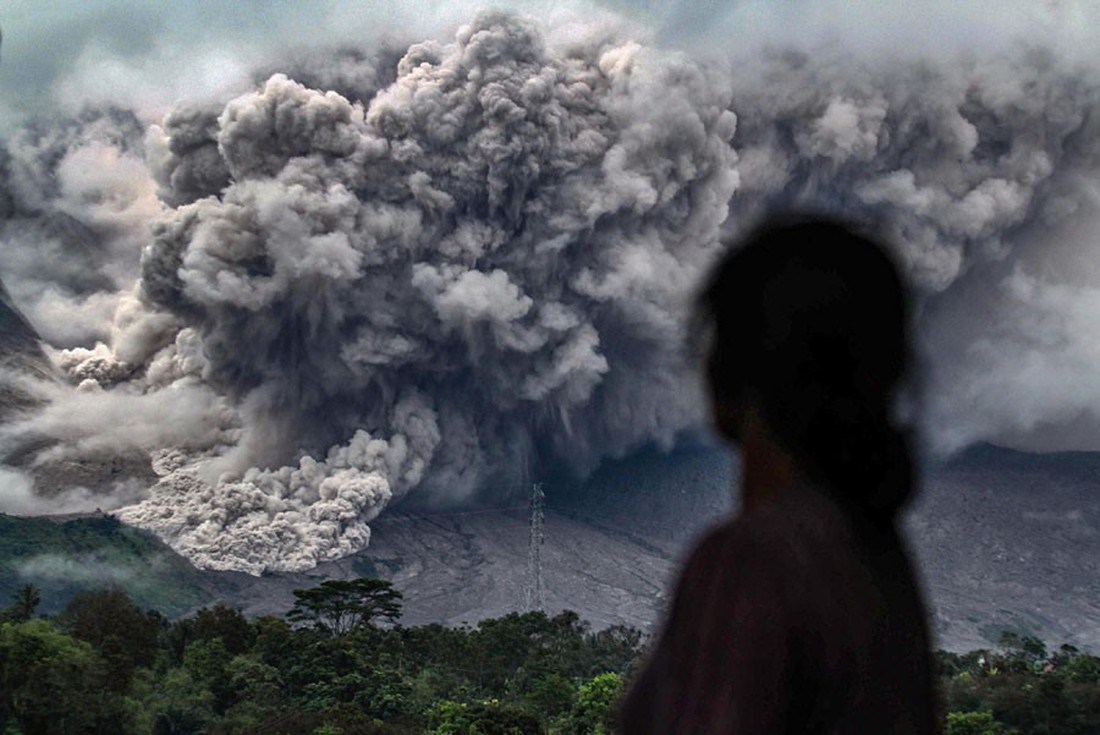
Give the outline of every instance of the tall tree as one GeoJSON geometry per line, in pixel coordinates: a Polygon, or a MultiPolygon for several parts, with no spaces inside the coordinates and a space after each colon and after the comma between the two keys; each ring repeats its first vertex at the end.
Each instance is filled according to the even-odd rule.
{"type": "MultiPolygon", "coordinates": [[[[103,669],[91,645],[61,633],[46,621],[37,620],[15,624],[0,624],[0,721],[14,720],[25,735],[76,735],[89,732],[108,732],[103,721],[113,699],[102,696],[105,680],[103,669]]],[[[120,723],[116,722],[117,731],[122,732],[120,723]]]]}
{"type": "Polygon", "coordinates": [[[394,622],[400,617],[402,595],[389,581],[369,578],[361,578],[352,580],[327,580],[317,587],[293,590],[296,601],[286,617],[295,622],[307,623],[335,635],[344,635],[357,628],[374,626],[377,619],[384,619],[394,622]]]}
{"type": "Polygon", "coordinates": [[[12,596],[12,604],[0,613],[0,619],[16,622],[25,622],[31,619],[41,600],[40,589],[29,583],[19,588],[12,596]]]}
{"type": "Polygon", "coordinates": [[[176,660],[182,661],[183,652],[190,643],[221,638],[229,655],[240,655],[250,650],[255,642],[256,632],[252,625],[240,610],[221,604],[217,604],[211,607],[203,607],[190,616],[179,620],[172,624],[167,632],[168,644],[176,660]]]}
{"type": "Polygon", "coordinates": [[[88,642],[101,656],[107,669],[109,685],[116,691],[123,692],[128,688],[135,667],[152,665],[156,655],[159,624],[157,615],[144,612],[120,589],[81,592],[73,597],[59,617],[59,622],[73,637],[88,642]]]}

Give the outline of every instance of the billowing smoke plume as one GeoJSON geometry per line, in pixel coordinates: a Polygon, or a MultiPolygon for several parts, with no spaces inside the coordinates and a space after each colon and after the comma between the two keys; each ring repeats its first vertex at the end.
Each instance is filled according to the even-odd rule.
{"type": "MultiPolygon", "coordinates": [[[[682,343],[685,317],[697,280],[718,253],[722,230],[737,230],[768,206],[801,204],[887,221],[919,289],[936,400],[927,411],[931,439],[945,448],[984,438],[1025,436],[1038,425],[1100,420],[1100,396],[1032,386],[1042,371],[1100,379],[1077,335],[1076,296],[1098,279],[1043,271],[1046,232],[1088,232],[1100,137],[1091,113],[1099,92],[1083,71],[1039,47],[906,61],[779,49],[740,65],[718,65],[634,42],[620,31],[557,34],[511,14],[484,14],[443,42],[312,55],[264,69],[252,91],[227,101],[184,101],[148,131],[124,112],[88,113],[71,124],[29,130],[13,140],[6,158],[2,271],[16,301],[54,349],[59,380],[33,385],[42,407],[4,429],[10,461],[40,479],[111,457],[132,457],[111,484],[125,489],[123,519],[154,530],[202,566],[248,570],[302,569],[366,546],[370,521],[391,501],[408,493],[457,501],[518,477],[532,462],[564,463],[581,471],[650,442],[670,446],[704,414],[682,343]]],[[[1070,245],[1059,261],[1071,272],[1084,248],[1070,245]]]]}
{"type": "Polygon", "coordinates": [[[1100,410],[1093,386],[1100,385],[1089,309],[1095,298],[1096,187],[1100,164],[1100,122],[1095,113],[1100,94],[1093,68],[1071,64],[1047,49],[1022,44],[990,57],[961,53],[939,63],[933,60],[856,62],[840,50],[820,50],[814,57],[798,52],[774,53],[755,74],[734,76],[740,187],[734,199],[731,223],[754,201],[822,207],[887,223],[924,298],[921,331],[926,357],[928,439],[935,448],[952,450],[978,440],[999,440],[1034,448],[1095,449],[1100,410]]]}
{"type": "Polygon", "coordinates": [[[698,419],[698,400],[684,395],[678,321],[700,268],[714,249],[736,182],[730,89],[684,58],[601,37],[566,48],[549,48],[533,25],[510,16],[486,15],[461,30],[452,44],[415,44],[395,63],[394,81],[364,100],[310,87],[279,73],[222,109],[187,105],[170,114],[149,140],[149,166],[158,179],[160,198],[176,207],[157,220],[141,261],[140,299],[162,329],[117,325],[111,350],[68,350],[60,361],[72,380],[98,396],[141,387],[142,396],[210,389],[233,407],[199,442],[152,452],[159,479],[146,500],[121,512],[125,520],[153,528],[202,565],[249,569],[297,569],[362,548],[370,538],[367,523],[392,499],[421,484],[451,498],[465,497],[490,480],[516,476],[530,460],[560,459],[582,468],[651,440],[666,443],[698,419]]]}
{"type": "Polygon", "coordinates": [[[153,305],[176,314],[203,342],[203,378],[240,404],[243,426],[238,447],[205,467],[188,464],[164,477],[144,503],[122,512],[125,519],[162,530],[202,563],[295,568],[361,548],[370,537],[366,525],[389,501],[422,483],[462,498],[499,473],[519,469],[533,447],[582,466],[652,439],[668,440],[695,417],[678,403],[668,369],[678,364],[677,319],[705,252],[713,247],[735,183],[729,91],[691,63],[631,45],[599,41],[569,49],[549,49],[534,27],[509,15],[486,15],[460,31],[453,44],[416,44],[396,63],[396,80],[368,100],[351,99],[275,74],[256,92],[231,101],[217,116],[191,111],[168,117],[165,160],[156,162],[169,201],[189,201],[158,226],[143,259],[142,295],[153,305]],[[293,466],[257,471],[293,457],[300,447],[310,452],[293,466]]]}

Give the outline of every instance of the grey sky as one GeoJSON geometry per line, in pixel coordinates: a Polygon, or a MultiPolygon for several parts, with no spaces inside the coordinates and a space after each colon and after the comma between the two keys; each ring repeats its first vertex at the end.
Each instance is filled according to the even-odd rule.
{"type": "Polygon", "coordinates": [[[89,0],[79,3],[43,3],[32,0],[8,0],[0,11],[0,25],[3,29],[3,61],[0,65],[0,107],[8,125],[14,117],[56,106],[77,106],[86,101],[111,101],[152,109],[168,107],[181,96],[194,97],[220,91],[257,62],[283,50],[329,42],[369,41],[383,34],[430,33],[469,15],[474,3],[448,3],[444,11],[427,2],[392,4],[335,2],[328,0],[307,3],[253,0],[197,0],[168,4],[153,0],[89,0]]]}
{"type": "Polygon", "coordinates": [[[346,42],[366,44],[382,35],[418,37],[445,35],[455,25],[468,21],[476,7],[515,7],[542,17],[598,14],[602,8],[630,19],[658,39],[696,53],[707,49],[733,52],[770,39],[805,41],[810,38],[837,36],[847,45],[885,48],[891,53],[926,51],[931,45],[995,45],[1021,35],[1056,34],[1061,48],[1095,49],[1093,23],[1088,22],[1100,6],[1095,0],[1077,2],[1005,0],[992,15],[985,3],[915,0],[905,3],[885,3],[869,0],[710,0],[661,3],[654,0],[604,0],[597,2],[546,0],[537,3],[500,0],[491,3],[475,0],[368,2],[265,0],[193,0],[167,3],[154,0],[85,0],[81,2],[7,0],[0,9],[0,26],[3,30],[3,62],[0,66],[0,121],[9,125],[17,117],[54,106],[73,107],[88,101],[112,101],[142,108],[154,115],[181,97],[193,98],[223,90],[259,61],[297,47],[346,42]]]}

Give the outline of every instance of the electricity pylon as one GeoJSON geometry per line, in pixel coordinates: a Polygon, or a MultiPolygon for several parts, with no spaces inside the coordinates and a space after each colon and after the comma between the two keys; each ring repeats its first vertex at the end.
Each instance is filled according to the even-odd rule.
{"type": "Polygon", "coordinates": [[[525,590],[525,608],[528,613],[534,610],[542,611],[544,607],[541,560],[541,546],[544,540],[543,524],[544,520],[544,501],[545,497],[541,483],[534,483],[532,487],[530,499],[531,517],[527,576],[525,590]]]}

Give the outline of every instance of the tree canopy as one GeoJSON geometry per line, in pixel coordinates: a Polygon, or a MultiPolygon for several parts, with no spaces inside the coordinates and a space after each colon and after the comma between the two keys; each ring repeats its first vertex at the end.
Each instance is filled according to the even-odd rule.
{"type": "Polygon", "coordinates": [[[30,620],[41,601],[41,594],[39,589],[32,584],[25,584],[16,590],[12,597],[12,604],[0,611],[0,622],[6,621],[15,622],[25,622],[30,620]]]}
{"type": "Polygon", "coordinates": [[[295,622],[306,623],[336,635],[344,635],[362,626],[374,626],[377,619],[385,619],[392,623],[400,617],[402,593],[394,588],[390,581],[366,578],[347,580],[326,580],[315,588],[293,590],[296,602],[287,615],[288,619],[295,622]]]}
{"type": "MultiPolygon", "coordinates": [[[[615,731],[615,712],[647,643],[641,632],[620,625],[594,632],[576,613],[519,612],[461,627],[383,625],[399,619],[401,595],[384,579],[326,581],[311,590],[299,590],[294,607],[285,617],[266,616],[250,620],[237,610],[223,606],[204,608],[174,622],[140,608],[121,592],[108,590],[77,596],[61,616],[0,622],[0,733],[24,735],[111,733],[121,735],[425,735],[606,735],[615,731]]],[[[1100,658],[1066,644],[1052,652],[1038,638],[1019,633],[1005,636],[996,650],[938,654],[944,735],[1096,735],[1100,715],[1100,658]]]]}

